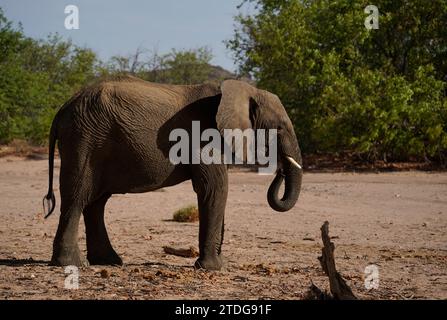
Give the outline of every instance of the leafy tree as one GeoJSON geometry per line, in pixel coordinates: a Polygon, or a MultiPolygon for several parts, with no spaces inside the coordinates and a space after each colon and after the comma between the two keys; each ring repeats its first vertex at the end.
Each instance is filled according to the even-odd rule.
{"type": "Polygon", "coordinates": [[[43,144],[47,143],[48,132],[55,114],[60,106],[71,96],[83,86],[99,77],[128,73],[152,81],[177,84],[188,84],[204,82],[209,79],[212,69],[209,63],[212,57],[211,51],[207,48],[201,48],[194,50],[173,50],[167,54],[160,55],[155,51],[151,56],[145,57],[147,52],[140,48],[136,50],[135,54],[127,56],[114,56],[106,63],[101,62],[92,50],[75,46],[70,40],[65,41],[58,35],[50,35],[46,40],[35,40],[25,36],[20,25],[16,28],[7,20],[0,7],[0,143],[6,143],[16,138],[25,139],[33,143],[43,144]]]}
{"type": "MultiPolygon", "coordinates": [[[[100,73],[105,75],[116,74],[130,74],[137,75],[144,72],[148,64],[142,61],[142,56],[147,52],[139,46],[134,54],[125,56],[117,55],[110,58],[108,62],[100,67],[100,73]]],[[[159,56],[155,54],[154,56],[159,56]]]]}
{"type": "Polygon", "coordinates": [[[210,64],[209,64],[212,58],[212,53],[208,48],[204,47],[196,50],[189,50],[179,51],[174,49],[169,53],[162,57],[162,61],[161,66],[162,66],[164,82],[175,84],[195,84],[205,82],[208,78],[211,71],[210,64]]]}
{"type": "Polygon", "coordinates": [[[53,117],[57,109],[76,91],[96,75],[95,67],[97,59],[94,53],[89,49],[74,46],[70,41],[64,41],[57,35],[50,35],[47,40],[36,41],[25,36],[21,27],[15,28],[6,18],[0,8],[0,142],[4,143],[16,138],[25,139],[35,143],[46,143],[49,128],[53,117]]]}
{"type": "Polygon", "coordinates": [[[364,27],[366,1],[294,0],[252,0],[257,9],[254,14],[247,16],[240,15],[235,18],[238,24],[232,39],[226,43],[233,52],[241,73],[248,73],[254,76],[259,86],[277,93],[285,104],[294,124],[303,148],[306,152],[353,150],[360,156],[372,160],[380,158],[387,160],[429,159],[444,160],[447,152],[447,101],[446,97],[447,65],[447,27],[447,0],[422,1],[382,0],[375,1],[380,13],[378,30],[369,30],[364,27]]]}
{"type": "Polygon", "coordinates": [[[210,63],[212,56],[211,50],[205,47],[196,49],[182,50],[172,49],[169,53],[161,55],[154,49],[146,58],[144,55],[146,51],[140,48],[132,55],[112,57],[106,65],[103,73],[110,74],[125,73],[135,75],[146,80],[154,82],[174,84],[195,84],[204,82],[210,79],[211,68],[210,63]]]}

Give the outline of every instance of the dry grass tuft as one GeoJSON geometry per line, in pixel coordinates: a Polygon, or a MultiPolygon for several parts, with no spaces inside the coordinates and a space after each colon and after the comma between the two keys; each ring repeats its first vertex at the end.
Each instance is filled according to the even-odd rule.
{"type": "Polygon", "coordinates": [[[177,222],[195,222],[199,220],[199,214],[198,209],[195,205],[191,205],[180,209],[175,212],[173,216],[173,220],[177,222]]]}

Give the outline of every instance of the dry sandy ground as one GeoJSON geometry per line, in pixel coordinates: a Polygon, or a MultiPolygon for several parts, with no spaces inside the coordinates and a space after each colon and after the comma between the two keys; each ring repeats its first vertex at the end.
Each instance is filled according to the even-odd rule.
{"type": "MultiPolygon", "coordinates": [[[[112,243],[125,262],[124,267],[89,267],[79,269],[79,290],[64,288],[64,268],[47,266],[51,254],[52,240],[58,223],[58,212],[45,221],[42,216],[41,200],[47,189],[47,161],[7,157],[0,160],[0,299],[270,299],[302,299],[312,280],[320,288],[327,288],[328,280],[322,272],[317,259],[321,249],[320,227],[326,219],[330,222],[330,232],[336,247],[335,251],[337,267],[355,293],[361,298],[374,299],[447,299],[447,174],[414,172],[369,174],[335,173],[305,173],[301,198],[294,209],[286,213],[272,212],[266,201],[266,191],[272,177],[234,171],[230,176],[230,189],[226,217],[226,232],[223,250],[226,255],[226,268],[220,272],[195,271],[192,267],[194,259],[165,255],[162,246],[184,247],[197,246],[198,223],[180,223],[169,221],[176,209],[195,202],[195,195],[189,182],[158,192],[134,195],[116,195],[107,203],[106,221],[112,243]],[[367,290],[364,285],[365,267],[371,264],[377,265],[379,272],[379,289],[367,290]]],[[[80,246],[85,255],[85,237],[81,220],[80,246]]]]}

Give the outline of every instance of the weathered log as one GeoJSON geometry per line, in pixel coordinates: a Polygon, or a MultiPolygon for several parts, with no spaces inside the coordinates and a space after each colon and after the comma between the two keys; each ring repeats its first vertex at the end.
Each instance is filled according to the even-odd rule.
{"type": "Polygon", "coordinates": [[[356,300],[357,298],[353,293],[350,287],[348,286],[343,278],[336,269],[334,256],[334,252],[335,246],[330,240],[329,233],[329,225],[328,221],[325,221],[321,228],[321,233],[323,244],[322,252],[322,256],[318,258],[323,269],[329,279],[331,293],[336,300],[356,300]]]}
{"type": "Polygon", "coordinates": [[[199,255],[198,251],[193,247],[191,246],[190,248],[186,249],[182,248],[178,249],[172,247],[166,246],[163,247],[165,253],[178,256],[189,258],[196,257],[199,255]]]}

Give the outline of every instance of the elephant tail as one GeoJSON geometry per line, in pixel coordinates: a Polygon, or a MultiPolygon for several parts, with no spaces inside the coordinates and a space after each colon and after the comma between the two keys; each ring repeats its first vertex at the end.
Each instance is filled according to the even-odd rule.
{"type": "Polygon", "coordinates": [[[43,199],[43,204],[45,219],[51,215],[54,210],[56,205],[56,201],[55,196],[53,190],[53,178],[54,160],[54,156],[55,148],[57,137],[57,127],[59,111],[53,120],[52,125],[50,130],[49,143],[49,185],[48,192],[43,199]]]}

